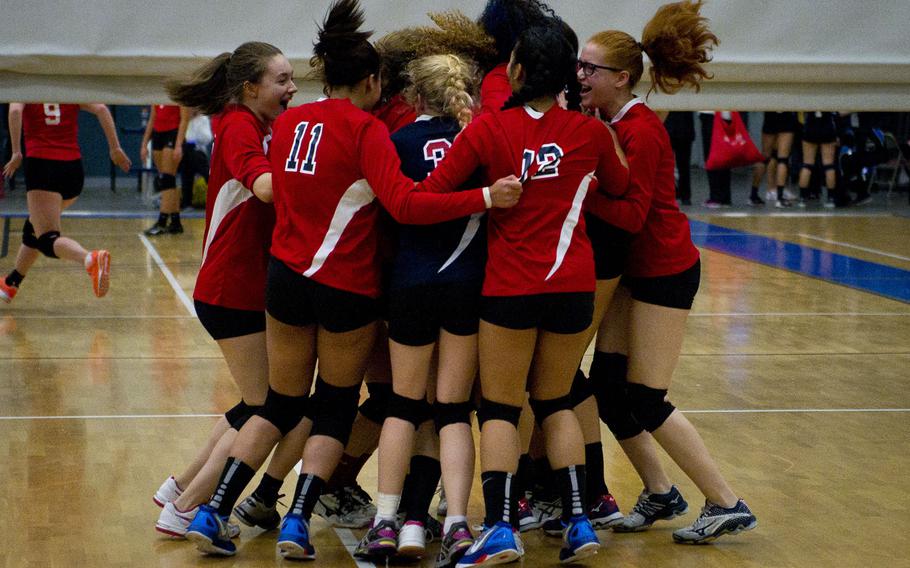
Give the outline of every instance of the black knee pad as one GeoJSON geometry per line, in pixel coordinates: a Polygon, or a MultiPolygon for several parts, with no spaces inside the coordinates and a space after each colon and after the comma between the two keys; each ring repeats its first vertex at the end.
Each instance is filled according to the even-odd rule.
{"type": "Polygon", "coordinates": [[[764,159],[762,162],[764,165],[768,165],[773,158],[775,157],[769,156],[765,158],[764,159]]]}
{"type": "Polygon", "coordinates": [[[676,408],[666,399],[667,389],[657,389],[634,383],[627,383],[627,390],[633,416],[642,427],[649,432],[653,432],[660,427],[676,408]]]}
{"type": "Polygon", "coordinates": [[[520,419],[522,408],[519,406],[512,406],[495,402],[482,398],[477,414],[478,421],[481,428],[486,421],[491,420],[502,420],[508,422],[517,427],[520,419]]]}
{"type": "Polygon", "coordinates": [[[381,426],[386,418],[390,398],[392,394],[392,385],[388,383],[369,383],[368,381],[367,386],[369,397],[360,405],[359,411],[365,418],[381,426]]]}
{"type": "Polygon", "coordinates": [[[264,406],[258,407],[256,414],[272,424],[285,436],[298,425],[306,413],[309,403],[308,396],[292,396],[280,394],[269,388],[264,406]]]}
{"type": "Polygon", "coordinates": [[[599,416],[608,427],[616,439],[620,441],[634,437],[643,431],[642,426],[633,417],[626,387],[626,380],[628,365],[628,356],[616,353],[608,353],[595,351],[589,380],[597,403],[599,416]]]}
{"type": "Polygon", "coordinates": [[[456,403],[442,403],[437,400],[433,405],[434,419],[437,434],[445,427],[452,424],[464,423],[470,425],[470,414],[474,407],[473,403],[469,401],[456,403]]]}
{"type": "Polygon", "coordinates": [[[54,251],[54,243],[60,236],[60,231],[48,231],[37,238],[37,248],[44,256],[51,258],[58,258],[54,251]]]}
{"type": "Polygon", "coordinates": [[[34,249],[39,249],[39,242],[35,232],[35,230],[29,219],[26,219],[22,231],[22,243],[27,247],[34,249]]]}
{"type": "Polygon", "coordinates": [[[239,431],[248,418],[250,414],[250,408],[242,399],[239,403],[227,411],[224,416],[229,425],[234,429],[239,431]]]}
{"type": "Polygon", "coordinates": [[[419,428],[422,423],[431,418],[430,408],[425,398],[417,400],[402,396],[392,392],[389,402],[387,417],[394,417],[411,423],[415,429],[419,428]]]}
{"type": "Polygon", "coordinates": [[[804,163],[802,163],[801,166],[802,169],[813,170],[814,168],[814,164],[804,163]]]}
{"type": "Polygon", "coordinates": [[[571,395],[567,395],[554,399],[540,400],[531,398],[529,402],[537,424],[542,427],[544,421],[550,416],[558,412],[566,410],[571,410],[573,407],[571,395]]]}
{"type": "Polygon", "coordinates": [[[829,171],[836,170],[836,168],[835,164],[825,164],[827,165],[823,165],[822,169],[825,171],[829,171]]]}
{"type": "Polygon", "coordinates": [[[779,163],[788,164],[789,162],[789,155],[784,156],[782,155],[778,155],[777,154],[776,159],[779,163]]]}
{"type": "Polygon", "coordinates": [[[310,403],[311,407],[311,417],[313,421],[311,436],[320,435],[336,439],[343,445],[347,444],[357,412],[360,393],[360,384],[349,387],[338,387],[329,384],[317,375],[314,393],[310,403]]]}
{"type": "Polygon", "coordinates": [[[578,369],[576,373],[571,386],[570,395],[573,408],[584,402],[593,395],[590,383],[584,372],[578,369]]]}
{"type": "Polygon", "coordinates": [[[176,188],[176,176],[169,174],[159,174],[156,179],[156,191],[161,191],[176,188]]]}

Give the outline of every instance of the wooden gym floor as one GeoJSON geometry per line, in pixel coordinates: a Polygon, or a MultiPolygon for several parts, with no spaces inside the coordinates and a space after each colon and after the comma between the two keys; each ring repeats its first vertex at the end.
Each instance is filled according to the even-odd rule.
{"type": "MultiPolygon", "coordinates": [[[[671,395],[697,427],[734,488],[746,499],[760,520],[756,530],[697,548],[672,544],[671,531],[694,520],[703,501],[696,489],[670,461],[667,468],[690,503],[690,514],[637,535],[600,533],[604,548],[589,566],[910,566],[910,492],[907,488],[910,446],[910,217],[881,213],[862,216],[819,214],[812,216],[693,216],[693,233],[703,252],[703,276],[671,395]]],[[[255,566],[275,564],[274,536],[244,527],[235,559],[201,558],[188,543],[163,539],[152,528],[159,512],[150,499],[161,480],[183,467],[206,438],[214,417],[234,403],[237,393],[215,345],[187,310],[201,251],[202,220],[190,219],[185,235],[148,241],[138,236],[148,219],[65,219],[63,232],[90,247],[109,247],[114,261],[110,296],[98,301],[91,295],[90,282],[79,267],[41,258],[11,305],[0,304],[0,532],[4,537],[0,553],[3,566],[255,566]]],[[[642,486],[607,430],[603,427],[607,481],[624,511],[632,506],[642,486]]],[[[349,551],[362,532],[331,529],[319,518],[313,524],[319,566],[353,566],[349,551]]],[[[525,566],[555,565],[556,543],[536,533],[525,536],[525,566]]],[[[367,491],[375,492],[375,462],[372,458],[361,481],[367,491]]],[[[478,483],[470,512],[480,518],[482,506],[478,483]]],[[[9,272],[16,248],[0,264],[0,273],[9,272]]],[[[295,474],[287,479],[283,492],[293,493],[295,474]]],[[[20,222],[14,219],[14,246],[20,222]]]]}

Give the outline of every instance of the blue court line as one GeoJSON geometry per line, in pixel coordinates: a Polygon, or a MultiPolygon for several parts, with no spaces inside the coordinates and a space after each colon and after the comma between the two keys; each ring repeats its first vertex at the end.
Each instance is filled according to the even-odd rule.
{"type": "Polygon", "coordinates": [[[890,266],[867,261],[832,252],[690,219],[690,224],[696,246],[773,267],[782,269],[904,302],[910,304],[910,271],[890,266]]]}

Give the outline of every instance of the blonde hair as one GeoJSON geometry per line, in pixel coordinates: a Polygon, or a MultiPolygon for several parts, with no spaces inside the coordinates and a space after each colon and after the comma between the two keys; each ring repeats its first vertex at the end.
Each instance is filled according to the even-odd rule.
{"type": "Polygon", "coordinates": [[[473,118],[474,97],[479,83],[479,72],[474,64],[453,54],[425,56],[410,63],[407,68],[407,74],[410,84],[404,91],[405,98],[412,105],[416,103],[418,95],[430,113],[456,118],[464,128],[473,118]]]}
{"type": "Polygon", "coordinates": [[[640,43],[627,33],[616,30],[599,32],[588,40],[604,48],[608,65],[628,71],[630,87],[634,88],[643,74],[643,53],[647,54],[651,62],[650,72],[651,84],[648,94],[656,90],[670,95],[689,85],[699,92],[701,80],[714,77],[703,66],[711,60],[711,50],[720,42],[708,27],[708,19],[700,15],[701,1],[686,0],[661,6],[644,28],[640,43]]]}

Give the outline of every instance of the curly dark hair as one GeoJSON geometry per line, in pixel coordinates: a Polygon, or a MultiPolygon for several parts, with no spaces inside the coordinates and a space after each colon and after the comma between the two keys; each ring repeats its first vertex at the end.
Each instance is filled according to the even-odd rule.
{"type": "Polygon", "coordinates": [[[517,39],[527,29],[544,25],[558,19],[554,11],[545,3],[538,0],[489,0],[478,19],[478,23],[495,42],[497,57],[497,64],[507,62],[517,39]]]}

